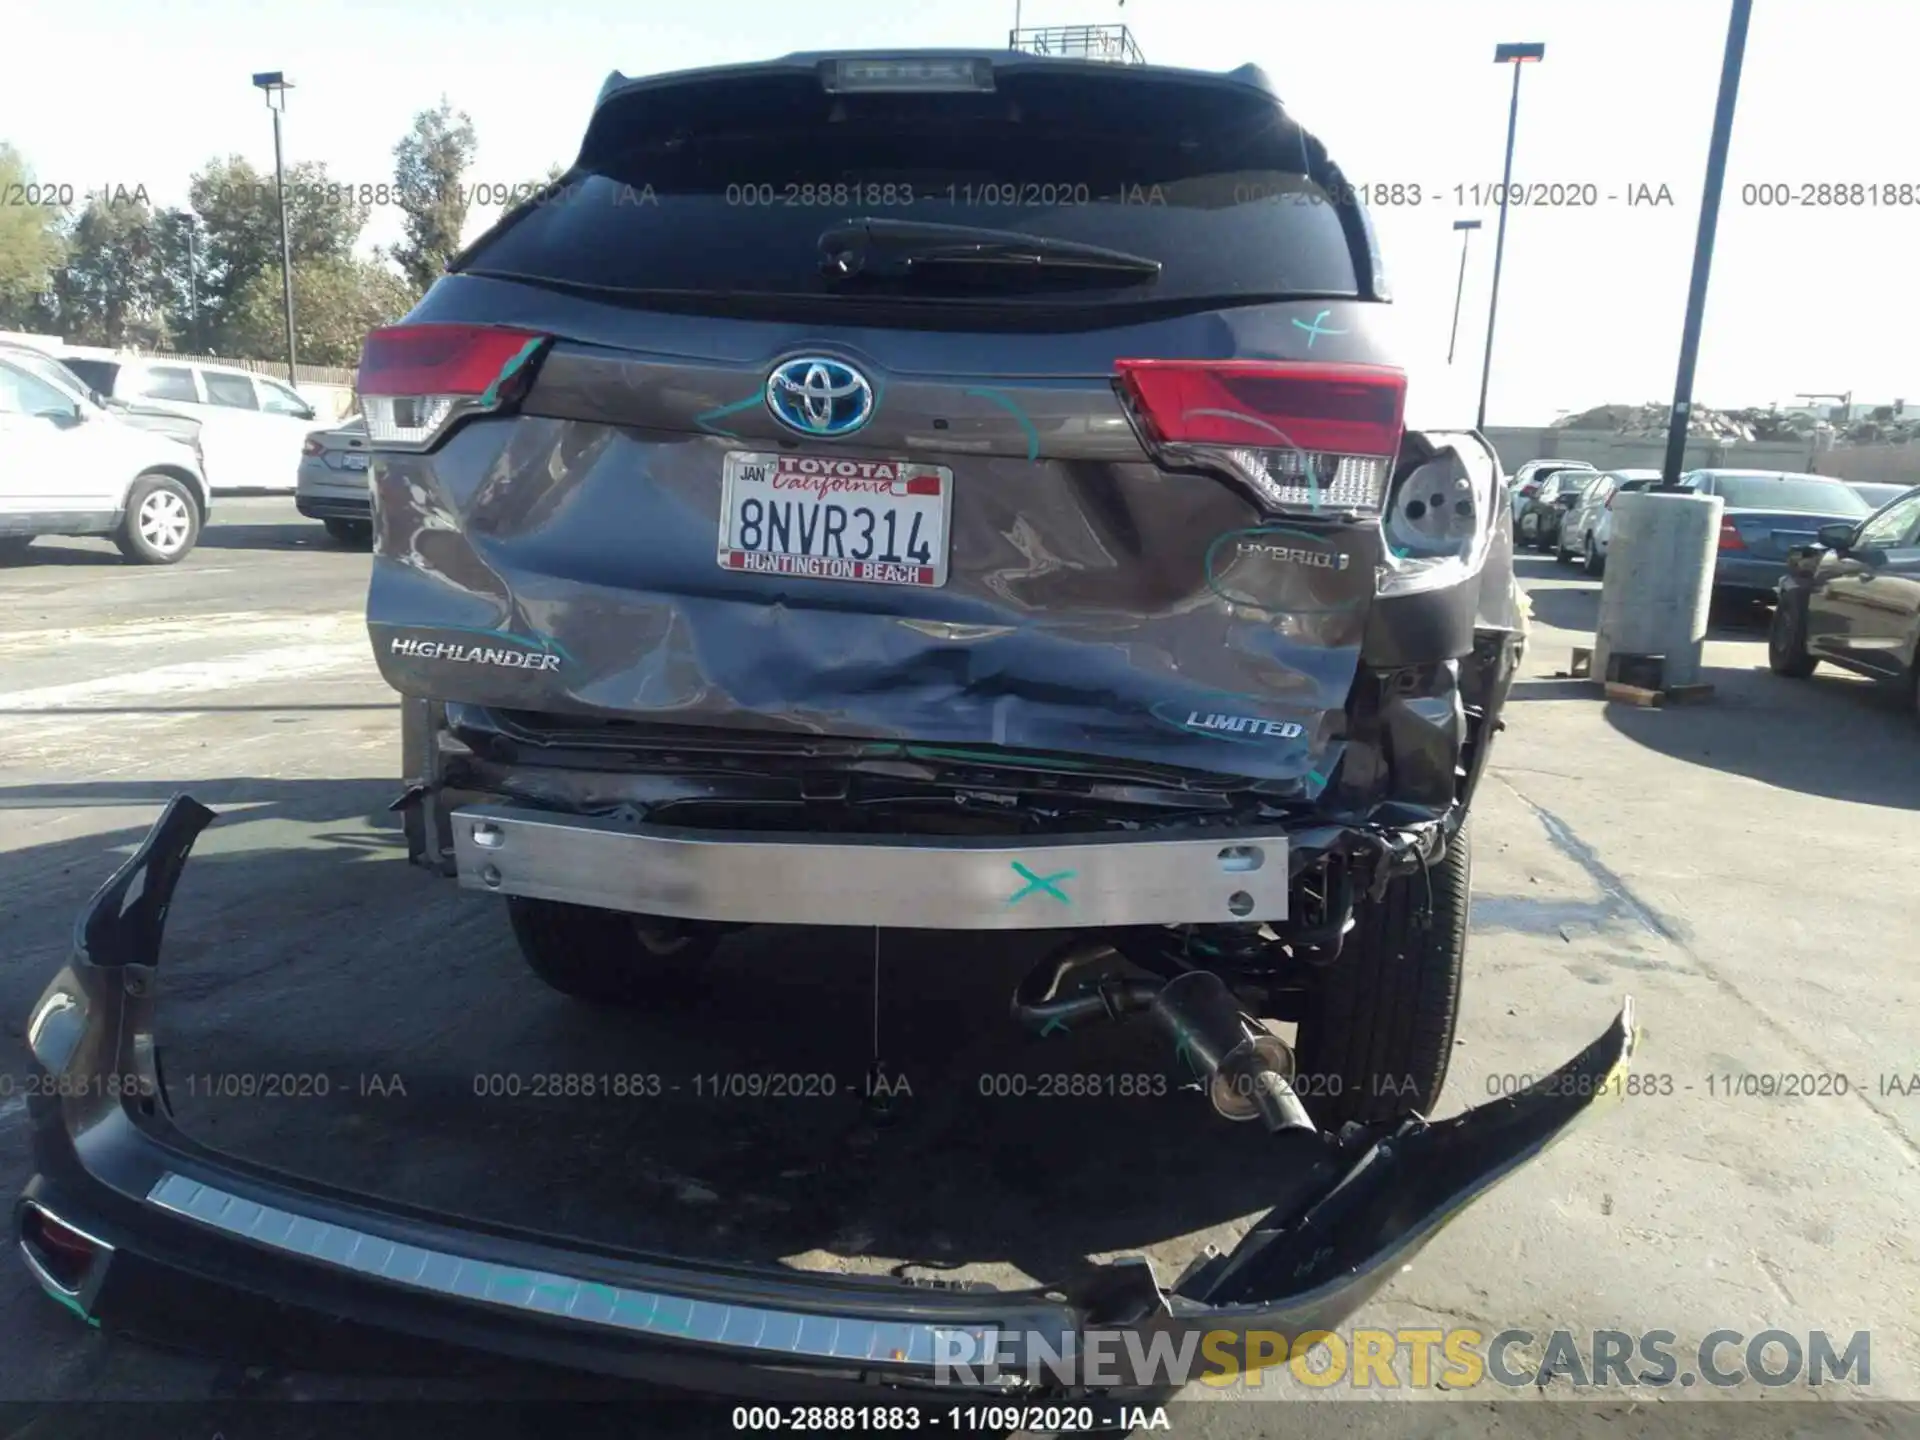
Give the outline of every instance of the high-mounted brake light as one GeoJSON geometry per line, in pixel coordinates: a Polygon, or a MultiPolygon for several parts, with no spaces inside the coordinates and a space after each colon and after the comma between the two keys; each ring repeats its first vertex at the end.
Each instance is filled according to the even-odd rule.
{"type": "Polygon", "coordinates": [[[1267,508],[1281,511],[1380,512],[1401,441],[1406,385],[1404,372],[1385,366],[1257,361],[1189,361],[1136,359],[1118,361],[1116,385],[1148,450],[1166,464],[1223,471],[1242,483],[1267,508]]]}
{"type": "Polygon", "coordinates": [[[425,449],[461,417],[508,408],[525,394],[534,362],[552,338],[544,334],[515,328],[453,324],[421,324],[389,327],[370,332],[365,343],[357,380],[371,444],[390,448],[425,449]]]}
{"type": "Polygon", "coordinates": [[[901,92],[946,93],[994,91],[995,83],[991,61],[983,57],[902,57],[898,58],[852,57],[829,59],[822,63],[821,82],[827,93],[897,93],[901,92]]]}

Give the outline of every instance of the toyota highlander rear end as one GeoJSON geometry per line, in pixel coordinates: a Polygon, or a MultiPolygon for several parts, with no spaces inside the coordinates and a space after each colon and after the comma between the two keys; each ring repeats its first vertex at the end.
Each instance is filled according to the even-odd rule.
{"type": "Polygon", "coordinates": [[[940,1362],[1021,1355],[1105,1328],[1304,1332],[1347,1316],[1449,1219],[1620,1088],[1630,1014],[1540,1086],[1436,1123],[1465,960],[1471,858],[1465,818],[1522,644],[1496,458],[1472,431],[1409,429],[1372,232],[1336,166],[1251,68],[1222,76],[999,53],[895,56],[811,56],[606,85],[572,171],[462,254],[404,323],[368,338],[362,368],[377,536],[367,615],[379,666],[405,700],[406,822],[413,857],[505,899],[525,959],[557,989],[594,1002],[645,1003],[667,969],[698,964],[730,928],[757,923],[1062,932],[1010,998],[1011,1017],[1039,1037],[1126,1021],[1167,1041],[1219,1116],[1247,1122],[1275,1207],[1228,1254],[1208,1250],[1176,1277],[1127,1258],[1030,1290],[924,1285],[628,1252],[397,1207],[216,1155],[171,1127],[153,1025],[161,921],[205,809],[180,798],[81,920],[72,959],[34,1013],[36,1168],[15,1225],[42,1286],[97,1324],[230,1342],[363,1326],[595,1369],[749,1388],[837,1384],[905,1393],[1092,1394],[940,1362]]]}
{"type": "MultiPolygon", "coordinates": [[[[369,337],[360,380],[374,448],[377,539],[368,615],[379,665],[412,706],[408,763],[415,853],[508,898],[523,950],[545,979],[591,999],[640,999],[665,954],[697,957],[729,925],[764,922],[1123,931],[1138,955],[1210,944],[1226,969],[1265,974],[1274,1013],[1310,1022],[1301,1043],[1358,1083],[1369,1066],[1410,1071],[1429,1100],[1444,1074],[1464,922],[1464,810],[1520,641],[1493,454],[1474,433],[1409,431],[1373,233],[1336,165],[1251,68],[1222,76],[1012,55],[818,57],[607,84],[570,174],[470,246],[404,324],[369,337]],[[1399,968],[1337,957],[1397,945],[1439,893],[1438,941],[1399,968]]],[[[1371,1113],[1352,1093],[1319,1107],[1329,1116],[1371,1113]]]]}

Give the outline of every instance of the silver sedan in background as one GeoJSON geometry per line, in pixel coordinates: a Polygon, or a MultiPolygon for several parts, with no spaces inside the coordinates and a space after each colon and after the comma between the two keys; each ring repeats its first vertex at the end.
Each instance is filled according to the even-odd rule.
{"type": "Polygon", "coordinates": [[[368,437],[364,418],[356,417],[335,428],[311,432],[304,443],[295,491],[296,508],[301,515],[320,520],[334,541],[355,546],[369,544],[372,535],[368,437]]]}
{"type": "Polygon", "coordinates": [[[1612,512],[1615,497],[1622,492],[1648,489],[1660,483],[1661,471],[1649,469],[1628,469],[1604,472],[1588,486],[1562,523],[1557,541],[1556,560],[1563,565],[1579,560],[1586,574],[1597,576],[1602,574],[1610,541],[1612,512]]]}
{"type": "Polygon", "coordinates": [[[1847,486],[1876,510],[1903,495],[1913,488],[1910,483],[1906,484],[1872,482],[1850,482],[1847,486]]]}

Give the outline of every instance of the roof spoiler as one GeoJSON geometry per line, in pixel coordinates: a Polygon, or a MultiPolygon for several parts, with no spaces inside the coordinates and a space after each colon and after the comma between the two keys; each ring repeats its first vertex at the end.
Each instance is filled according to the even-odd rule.
{"type": "MultiPolygon", "coordinates": [[[[709,80],[729,73],[818,71],[823,61],[839,59],[938,59],[975,58],[988,61],[996,70],[1016,68],[1030,70],[1064,69],[1079,70],[1105,63],[1078,58],[1037,55],[1030,52],[995,48],[978,50],[954,49],[860,50],[825,52],[799,52],[768,60],[631,76],[616,69],[610,72],[600,88],[593,107],[596,112],[615,95],[633,90],[665,87],[688,80],[709,80]]],[[[1224,73],[1179,67],[1147,65],[1123,67],[1132,73],[1153,72],[1252,89],[1280,103],[1280,98],[1265,70],[1250,63],[1224,73]]]]}

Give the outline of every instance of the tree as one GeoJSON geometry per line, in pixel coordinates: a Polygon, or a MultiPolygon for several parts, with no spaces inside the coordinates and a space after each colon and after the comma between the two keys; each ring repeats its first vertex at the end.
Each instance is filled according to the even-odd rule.
{"type": "MultiPolygon", "coordinates": [[[[211,161],[192,177],[188,193],[205,239],[200,273],[202,308],[210,341],[222,349],[231,344],[227,331],[239,298],[265,274],[278,286],[280,265],[279,203],[273,175],[260,173],[238,155],[211,161]]],[[[298,297],[300,271],[305,261],[349,261],[369,217],[372,200],[357,187],[331,182],[323,163],[303,162],[286,170],[286,192],[290,247],[298,297]]]]}
{"type": "Polygon", "coordinates": [[[144,202],[119,201],[95,196],[77,216],[65,238],[65,261],[51,278],[52,318],[68,343],[114,347],[133,345],[155,347],[167,345],[169,338],[160,285],[158,239],[154,214],[144,202]]]}
{"type": "Polygon", "coordinates": [[[156,297],[174,348],[185,353],[211,353],[212,342],[202,285],[206,239],[198,217],[191,210],[177,209],[154,214],[156,297]]]}
{"type": "MultiPolygon", "coordinates": [[[[411,308],[414,298],[407,281],[384,265],[351,257],[327,256],[294,263],[295,346],[303,363],[346,366],[356,364],[367,332],[394,322],[411,308]]],[[[225,318],[221,353],[260,359],[284,356],[284,309],[278,266],[256,272],[231,302],[225,318]]]]}
{"type": "Polygon", "coordinates": [[[405,237],[394,253],[402,270],[418,292],[424,292],[445,269],[446,261],[457,252],[470,203],[463,180],[478,145],[469,115],[454,111],[444,95],[437,108],[417,113],[410,131],[394,147],[395,173],[405,237]]]}
{"type": "Polygon", "coordinates": [[[12,197],[39,197],[34,177],[23,156],[13,147],[0,142],[0,195],[9,203],[0,203],[0,328],[32,328],[38,320],[38,309],[63,255],[61,224],[67,217],[64,207],[40,204],[11,203],[12,197]]]}

